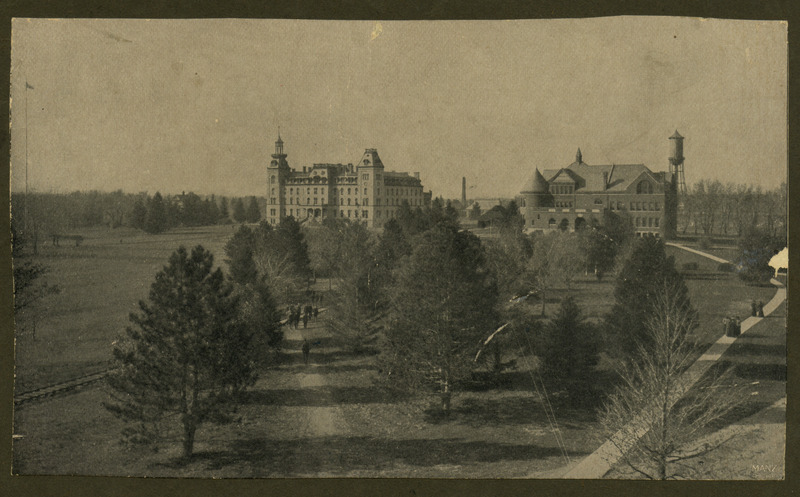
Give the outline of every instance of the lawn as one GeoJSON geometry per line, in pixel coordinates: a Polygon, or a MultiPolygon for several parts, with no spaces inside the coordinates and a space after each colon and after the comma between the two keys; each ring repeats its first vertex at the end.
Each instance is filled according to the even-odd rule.
{"type": "Polygon", "coordinates": [[[148,235],[136,230],[122,229],[111,230],[101,229],[83,231],[84,241],[79,247],[64,242],[59,248],[48,243],[40,248],[40,255],[32,259],[50,267],[46,280],[61,287],[61,293],[45,299],[36,322],[34,337],[32,320],[24,317],[18,324],[16,351],[16,388],[22,392],[106,368],[110,358],[112,343],[129,323],[127,315],[137,310],[137,301],[146,297],[156,272],[162,269],[171,253],[182,244],[188,248],[200,244],[213,253],[219,265],[224,259],[223,246],[232,233],[232,225],[199,228],[177,229],[158,235],[148,235]]]}
{"type": "MultiPolygon", "coordinates": [[[[179,443],[170,444],[159,452],[117,444],[122,425],[101,406],[107,397],[103,384],[60,397],[24,405],[15,412],[15,433],[23,437],[15,441],[15,471],[26,474],[67,474],[226,477],[358,476],[363,477],[557,477],[567,462],[556,441],[554,429],[545,415],[545,403],[550,402],[569,457],[575,462],[599,445],[593,414],[570,409],[563,397],[550,393],[546,399],[534,388],[531,365],[519,357],[517,366],[506,373],[498,387],[475,383],[454,396],[452,417],[444,422],[436,416],[434,396],[397,397],[376,386],[376,356],[354,356],[334,347],[319,320],[308,330],[291,330],[287,335],[284,360],[264,374],[237,412],[238,422],[226,426],[204,426],[197,434],[196,456],[186,463],[178,461],[179,443]],[[312,350],[312,365],[301,365],[299,349],[303,336],[322,342],[312,350]]],[[[224,245],[235,229],[229,226],[176,230],[160,235],[147,235],[131,230],[97,230],[80,233],[86,238],[82,246],[42,247],[38,260],[50,266],[49,281],[62,286],[62,293],[49,299],[34,336],[28,327],[17,338],[17,389],[25,391],[107,367],[112,344],[128,323],[128,314],[136,309],[136,302],[146,296],[154,276],[177,246],[203,244],[222,264],[224,245]]],[[[723,315],[749,316],[751,299],[768,301],[776,291],[771,287],[747,287],[732,274],[718,273],[716,262],[670,247],[679,268],[686,262],[696,262],[699,269],[685,272],[692,301],[700,313],[699,338],[707,344],[719,337],[723,315]]],[[[552,317],[564,295],[573,295],[588,319],[598,323],[614,303],[614,278],[610,276],[599,282],[592,276],[580,276],[569,289],[557,288],[547,293],[547,314],[552,317]]],[[[526,303],[531,314],[539,313],[539,301],[526,303]]],[[[778,377],[769,389],[773,394],[783,381],[778,377]]]]}
{"type": "Polygon", "coordinates": [[[713,344],[722,334],[722,319],[727,316],[737,316],[743,320],[751,314],[751,301],[755,300],[767,303],[775,294],[775,288],[771,285],[756,286],[746,285],[733,273],[726,273],[717,271],[719,263],[696,254],[672,247],[666,247],[667,254],[674,257],[676,266],[683,274],[688,288],[691,301],[699,315],[699,326],[696,332],[698,342],[701,346],[713,344]],[[698,270],[682,270],[685,263],[697,263],[698,270]]]}
{"type": "MultiPolygon", "coordinates": [[[[443,421],[436,416],[433,397],[420,396],[412,398],[394,395],[375,386],[375,358],[371,355],[354,356],[333,346],[321,323],[312,323],[308,330],[288,330],[284,360],[257,383],[237,411],[238,420],[234,424],[219,426],[206,425],[198,432],[195,456],[188,462],[179,461],[179,443],[175,442],[156,452],[140,448],[129,449],[117,443],[122,425],[101,406],[106,397],[103,387],[88,389],[77,393],[23,406],[17,412],[15,433],[23,436],[15,442],[15,471],[25,474],[73,474],[217,477],[291,477],[316,476],[367,477],[460,477],[464,478],[527,477],[551,473],[566,464],[540,400],[525,375],[513,373],[503,387],[490,389],[474,387],[455,395],[451,419],[443,421]],[[302,365],[298,348],[304,336],[314,343],[309,366],[302,365]]],[[[549,396],[569,457],[577,459],[587,455],[597,443],[593,438],[595,423],[591,415],[570,410],[558,396],[549,396]]],[[[165,439],[170,440],[176,435],[167,433],[165,439]]]]}

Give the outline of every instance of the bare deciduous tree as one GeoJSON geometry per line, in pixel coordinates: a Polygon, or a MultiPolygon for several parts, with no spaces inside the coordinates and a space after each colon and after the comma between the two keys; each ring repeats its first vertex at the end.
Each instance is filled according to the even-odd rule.
{"type": "Polygon", "coordinates": [[[691,476],[691,470],[685,462],[714,450],[729,439],[717,440],[697,446],[697,442],[709,427],[740,404],[742,397],[738,389],[730,385],[730,371],[720,374],[704,373],[699,367],[689,368],[694,357],[690,331],[694,326],[695,316],[692,310],[680,304],[680,293],[676,288],[666,287],[654,299],[652,316],[647,325],[651,340],[638,346],[638,358],[627,362],[620,372],[621,382],[605,404],[601,413],[601,424],[621,455],[621,461],[638,475],[648,479],[677,479],[691,476]]]}

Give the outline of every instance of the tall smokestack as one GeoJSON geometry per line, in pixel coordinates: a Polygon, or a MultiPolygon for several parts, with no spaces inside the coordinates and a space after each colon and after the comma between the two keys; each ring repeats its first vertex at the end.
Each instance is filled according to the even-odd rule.
{"type": "Polygon", "coordinates": [[[466,178],[462,176],[462,189],[461,198],[462,208],[466,208],[466,178]]]}

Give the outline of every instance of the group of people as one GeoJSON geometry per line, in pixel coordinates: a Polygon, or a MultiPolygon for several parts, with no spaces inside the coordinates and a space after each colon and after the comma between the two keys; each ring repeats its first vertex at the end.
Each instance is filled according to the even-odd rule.
{"type": "MultiPolygon", "coordinates": [[[[731,316],[723,318],[723,330],[726,336],[731,337],[738,337],[741,333],[741,324],[739,318],[735,316],[731,316]]],[[[764,305],[762,301],[756,302],[754,299],[751,303],[751,317],[764,317],[764,311],[763,309],[764,305]]]]}
{"type": "Polygon", "coordinates": [[[764,305],[763,302],[759,301],[757,303],[754,299],[751,303],[751,316],[756,317],[764,317],[764,314],[763,309],[764,305]]]}
{"type": "Polygon", "coordinates": [[[723,318],[723,331],[727,337],[738,337],[741,333],[741,323],[738,317],[734,316],[723,318]]]}
{"type": "Polygon", "coordinates": [[[308,304],[302,307],[298,304],[295,306],[290,306],[288,310],[288,318],[287,325],[296,329],[299,327],[299,323],[302,321],[304,328],[307,328],[308,321],[313,317],[316,321],[319,311],[319,307],[308,304]]]}

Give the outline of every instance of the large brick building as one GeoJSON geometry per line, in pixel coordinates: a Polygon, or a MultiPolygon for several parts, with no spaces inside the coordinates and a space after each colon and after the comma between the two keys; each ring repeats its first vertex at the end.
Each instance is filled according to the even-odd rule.
{"type": "Polygon", "coordinates": [[[602,223],[607,213],[615,213],[629,218],[638,236],[649,235],[668,238],[674,237],[677,220],[677,188],[675,175],[669,172],[654,172],[642,164],[589,165],[584,162],[579,148],[572,164],[560,169],[546,169],[541,172],[537,168],[518,198],[520,210],[524,218],[526,231],[575,230],[590,225],[594,222],[602,223]]]}
{"type": "Polygon", "coordinates": [[[381,227],[385,221],[394,217],[403,201],[407,201],[412,208],[429,204],[431,196],[429,192],[424,192],[417,172],[412,176],[407,173],[386,171],[376,149],[366,149],[358,164],[314,164],[299,171],[289,167],[284,150],[284,143],[279,136],[275,144],[275,151],[267,168],[267,195],[266,220],[275,225],[284,217],[291,216],[299,220],[321,220],[325,218],[340,218],[364,221],[368,227],[381,227]]]}

